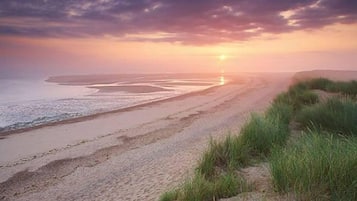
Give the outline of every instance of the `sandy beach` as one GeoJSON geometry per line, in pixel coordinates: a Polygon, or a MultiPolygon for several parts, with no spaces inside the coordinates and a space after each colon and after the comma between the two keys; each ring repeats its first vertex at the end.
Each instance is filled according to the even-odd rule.
{"type": "Polygon", "coordinates": [[[238,1],[98,0],[94,1],[80,0],[61,1],[50,0],[0,0],[0,201],[229,201],[246,200],[253,201],[329,200],[357,200],[357,177],[354,169],[357,159],[355,135],[357,131],[357,1],[327,0],[303,1],[238,1]],[[342,136],[349,139],[336,139],[342,136]]]}
{"type": "Polygon", "coordinates": [[[210,138],[220,138],[228,134],[237,132],[252,112],[261,112],[268,106],[276,95],[288,87],[292,79],[293,73],[259,74],[241,74],[236,80],[224,85],[199,92],[181,96],[167,100],[85,118],[40,127],[6,135],[0,141],[0,200],[153,200],[157,200],[160,194],[181,182],[191,174],[201,154],[206,147],[210,138]]]}

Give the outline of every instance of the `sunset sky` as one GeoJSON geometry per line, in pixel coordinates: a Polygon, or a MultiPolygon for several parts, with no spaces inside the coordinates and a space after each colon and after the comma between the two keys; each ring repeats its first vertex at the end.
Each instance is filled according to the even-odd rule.
{"type": "Polygon", "coordinates": [[[227,72],[256,71],[296,71],[318,69],[340,69],[357,70],[357,0],[190,0],[98,0],[94,1],[78,0],[0,0],[0,77],[17,76],[37,76],[67,74],[118,73],[202,72],[219,72],[223,70],[227,72]],[[223,54],[226,59],[221,59],[223,54]]]}

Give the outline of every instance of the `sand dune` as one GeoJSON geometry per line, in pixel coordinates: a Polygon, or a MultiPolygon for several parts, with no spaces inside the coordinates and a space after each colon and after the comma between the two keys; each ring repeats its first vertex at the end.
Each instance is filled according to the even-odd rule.
{"type": "Polygon", "coordinates": [[[296,81],[309,79],[314,78],[319,78],[321,77],[330,79],[336,81],[344,81],[357,80],[357,71],[348,71],[330,70],[316,70],[312,71],[305,71],[297,73],[296,74],[294,77],[294,78],[296,81]]]}
{"type": "Polygon", "coordinates": [[[87,119],[44,127],[6,136],[5,139],[0,140],[0,199],[9,200],[156,200],[161,193],[183,181],[192,171],[202,152],[205,148],[210,137],[219,138],[227,135],[229,131],[236,132],[249,116],[251,111],[262,111],[267,107],[274,96],[287,88],[291,80],[291,74],[246,74],[236,82],[200,92],[123,111],[114,112],[87,119]]]}

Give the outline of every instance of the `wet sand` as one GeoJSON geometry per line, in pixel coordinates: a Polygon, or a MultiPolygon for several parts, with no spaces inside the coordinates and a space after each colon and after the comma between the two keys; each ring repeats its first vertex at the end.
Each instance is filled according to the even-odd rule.
{"type": "Polygon", "coordinates": [[[7,135],[0,142],[0,200],[156,200],[161,193],[176,185],[190,175],[210,137],[221,138],[230,132],[236,133],[249,116],[252,111],[263,111],[277,94],[286,89],[290,83],[292,74],[244,74],[244,79],[225,85],[167,100],[123,110],[80,119],[75,121],[58,123],[7,135]]]}
{"type": "Polygon", "coordinates": [[[149,86],[141,85],[137,85],[139,86],[106,86],[88,87],[91,88],[98,89],[98,92],[101,93],[121,92],[138,93],[149,93],[163,91],[171,91],[168,89],[163,88],[159,87],[149,86]]]}

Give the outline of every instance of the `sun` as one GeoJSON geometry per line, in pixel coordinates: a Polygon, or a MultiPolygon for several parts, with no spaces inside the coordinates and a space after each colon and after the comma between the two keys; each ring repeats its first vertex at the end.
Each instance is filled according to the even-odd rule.
{"type": "Polygon", "coordinates": [[[227,56],[226,58],[226,55],[223,54],[219,56],[219,60],[222,61],[226,60],[227,56]]]}

